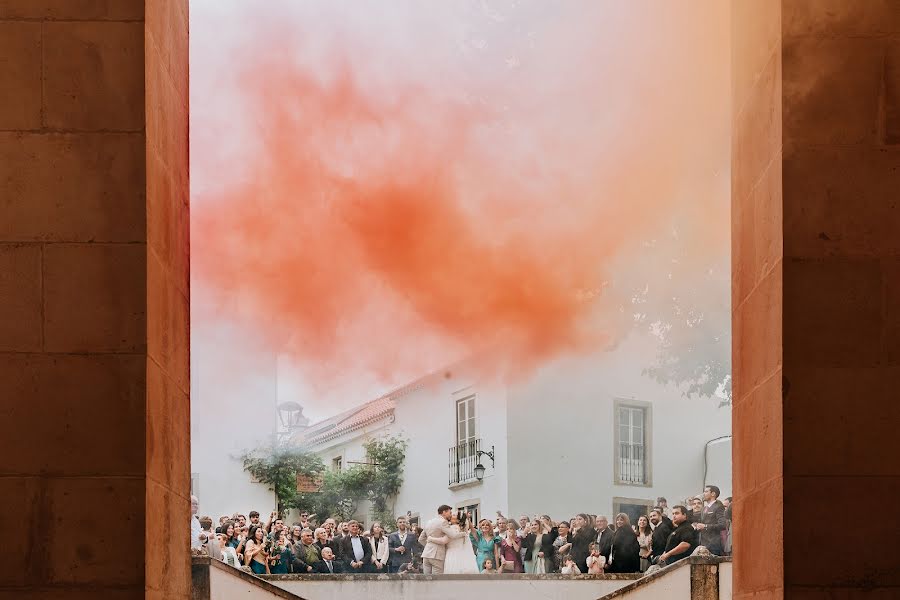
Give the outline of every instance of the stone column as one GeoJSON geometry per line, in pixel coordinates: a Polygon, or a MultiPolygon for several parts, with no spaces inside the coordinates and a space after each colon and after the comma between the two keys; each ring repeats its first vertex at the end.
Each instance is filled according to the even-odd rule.
{"type": "Polygon", "coordinates": [[[0,441],[0,526],[6,543],[0,566],[0,598],[93,598],[190,597],[189,534],[188,233],[187,0],[57,0],[4,0],[0,2],[0,400],[4,428],[0,441]]]}
{"type": "Polygon", "coordinates": [[[900,437],[896,432],[900,411],[900,146],[900,2],[893,0],[733,0],[733,160],[732,164],[735,508],[734,589],[736,598],[885,598],[900,595],[900,572],[895,554],[872,529],[879,512],[889,512],[900,485],[900,437]]]}

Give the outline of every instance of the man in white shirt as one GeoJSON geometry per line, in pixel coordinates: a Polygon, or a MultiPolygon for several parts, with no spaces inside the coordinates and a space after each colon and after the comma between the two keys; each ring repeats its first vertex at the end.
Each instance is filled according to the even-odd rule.
{"type": "Polygon", "coordinates": [[[198,515],[199,507],[199,501],[197,497],[192,495],[190,499],[191,505],[191,548],[200,548],[201,544],[200,535],[202,530],[198,515]]]}

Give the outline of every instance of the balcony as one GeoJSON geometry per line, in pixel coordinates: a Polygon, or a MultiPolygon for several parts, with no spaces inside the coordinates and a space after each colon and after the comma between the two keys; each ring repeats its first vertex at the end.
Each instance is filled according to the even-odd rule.
{"type": "Polygon", "coordinates": [[[619,443],[619,450],[617,476],[619,483],[635,485],[645,485],[647,480],[646,476],[644,454],[644,446],[637,444],[619,443]]]}
{"type": "Polygon", "coordinates": [[[481,449],[481,439],[473,439],[463,443],[449,448],[449,481],[448,485],[452,486],[475,482],[478,481],[475,475],[475,467],[478,463],[478,453],[481,449]]]}

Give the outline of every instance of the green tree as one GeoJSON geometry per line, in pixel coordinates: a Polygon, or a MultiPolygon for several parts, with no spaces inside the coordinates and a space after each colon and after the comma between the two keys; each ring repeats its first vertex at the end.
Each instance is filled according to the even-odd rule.
{"type": "Polygon", "coordinates": [[[323,483],[317,496],[306,509],[314,511],[319,515],[336,515],[345,520],[352,518],[362,501],[371,502],[373,516],[377,521],[388,522],[393,521],[393,502],[403,483],[403,467],[408,441],[396,436],[371,439],[365,442],[367,464],[355,465],[340,471],[326,473],[323,479],[323,483]]]}
{"type": "Polygon", "coordinates": [[[313,499],[309,493],[297,493],[297,475],[315,478],[324,473],[325,467],[318,455],[284,443],[274,443],[258,447],[245,453],[241,458],[245,470],[260,482],[268,485],[269,489],[275,493],[279,515],[289,508],[305,508],[313,499]]]}

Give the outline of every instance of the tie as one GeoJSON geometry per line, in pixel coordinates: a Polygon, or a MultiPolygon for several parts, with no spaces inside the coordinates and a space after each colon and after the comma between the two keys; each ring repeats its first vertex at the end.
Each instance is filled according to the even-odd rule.
{"type": "Polygon", "coordinates": [[[327,563],[329,571],[333,573],[333,570],[331,561],[327,561],[327,563]]]}

